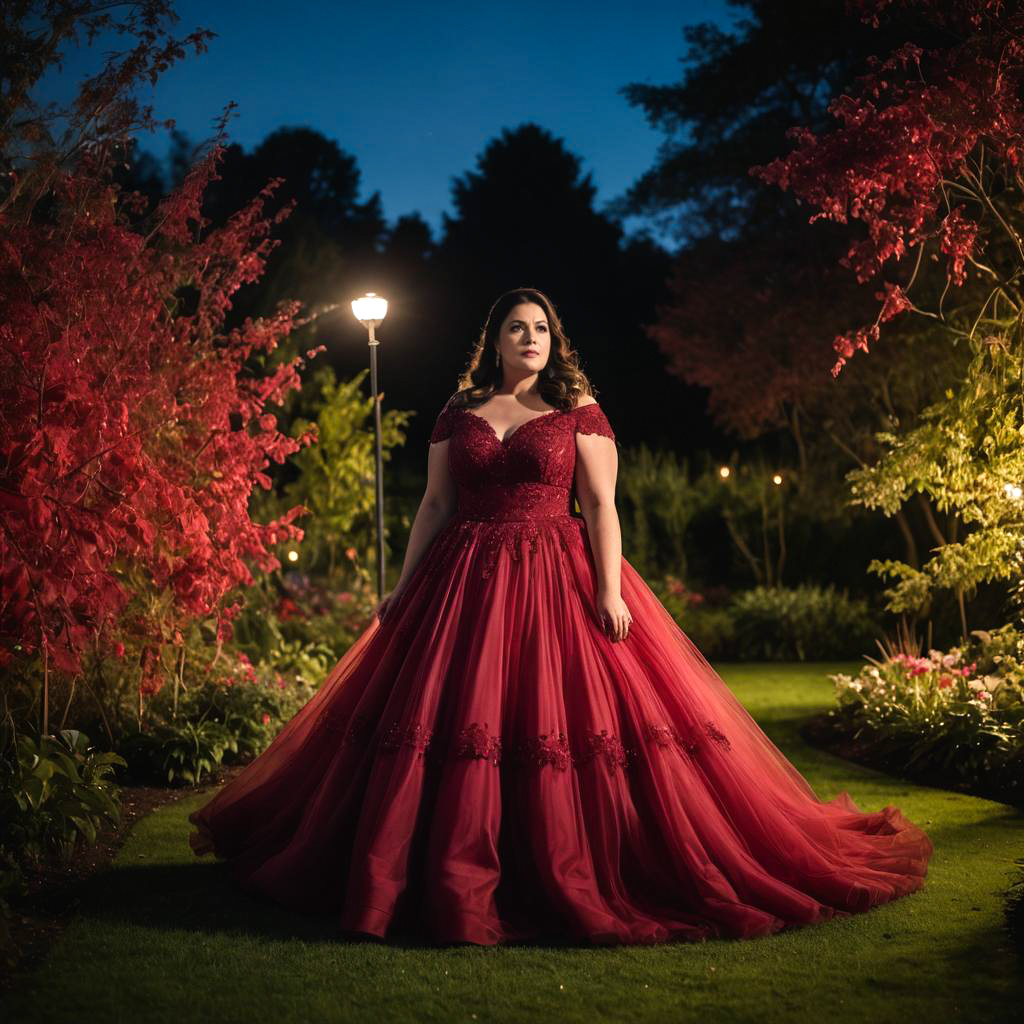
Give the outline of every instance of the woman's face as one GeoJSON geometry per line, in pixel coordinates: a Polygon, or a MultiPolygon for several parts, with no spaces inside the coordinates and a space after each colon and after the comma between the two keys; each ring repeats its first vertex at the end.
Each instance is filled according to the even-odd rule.
{"type": "Polygon", "coordinates": [[[503,368],[506,374],[510,372],[519,376],[524,376],[530,373],[538,373],[547,364],[550,353],[550,335],[548,322],[542,307],[534,303],[522,303],[511,309],[501,327],[498,340],[503,368]]]}

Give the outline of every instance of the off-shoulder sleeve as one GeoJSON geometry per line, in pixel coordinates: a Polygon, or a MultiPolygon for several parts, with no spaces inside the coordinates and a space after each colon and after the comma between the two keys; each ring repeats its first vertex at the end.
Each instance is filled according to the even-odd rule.
{"type": "Polygon", "coordinates": [[[451,398],[442,409],[435,422],[429,441],[430,444],[441,442],[451,437],[453,428],[454,412],[451,406],[451,398]]]}
{"type": "Polygon", "coordinates": [[[577,433],[586,434],[599,434],[615,440],[615,435],[609,422],[599,404],[597,402],[578,407],[575,413],[576,420],[575,429],[577,433]]]}

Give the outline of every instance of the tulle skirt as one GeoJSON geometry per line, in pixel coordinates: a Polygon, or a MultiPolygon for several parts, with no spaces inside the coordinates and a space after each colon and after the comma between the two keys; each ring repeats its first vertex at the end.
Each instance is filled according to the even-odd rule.
{"type": "Polygon", "coordinates": [[[543,519],[477,520],[456,516],[442,529],[382,622],[376,618],[329,673],[315,696],[288,722],[266,751],[191,816],[193,851],[222,858],[239,886],[299,912],[333,915],[341,930],[385,937],[409,933],[437,942],[569,941],[608,944],[756,937],[859,912],[921,888],[933,847],[927,835],[893,806],[864,813],[845,791],[825,803],[748,714],[626,559],[621,562],[621,593],[634,619],[624,642],[608,639],[597,616],[595,560],[582,519],[563,514],[543,519]]]}

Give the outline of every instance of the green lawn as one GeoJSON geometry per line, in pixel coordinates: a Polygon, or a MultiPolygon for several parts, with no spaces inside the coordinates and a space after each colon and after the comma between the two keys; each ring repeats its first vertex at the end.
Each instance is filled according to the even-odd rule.
{"type": "Polygon", "coordinates": [[[924,890],[861,915],[761,939],[594,949],[505,947],[428,948],[339,941],[326,920],[305,918],[252,900],[228,887],[217,864],[195,860],[187,847],[187,814],[206,797],[189,796],[138,822],[110,870],[94,878],[80,912],[38,972],[0,1006],[5,1022],[124,1022],[385,1021],[654,1021],[665,1024],[683,1021],[888,1022],[1009,1021],[1024,1003],[1024,987],[1001,920],[1001,892],[1013,878],[1013,857],[1024,855],[1023,815],[1007,805],[892,779],[806,747],[797,734],[799,722],[831,702],[831,684],[825,673],[854,665],[721,665],[716,666],[768,733],[826,800],[845,788],[862,809],[873,810],[891,802],[927,828],[936,848],[924,890]]]}

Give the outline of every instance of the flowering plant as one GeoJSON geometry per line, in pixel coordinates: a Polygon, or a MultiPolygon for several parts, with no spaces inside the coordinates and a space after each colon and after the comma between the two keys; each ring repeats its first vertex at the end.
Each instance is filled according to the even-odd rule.
{"type": "Polygon", "coordinates": [[[925,656],[898,651],[881,660],[869,659],[856,675],[842,672],[831,674],[837,703],[831,717],[845,723],[847,733],[870,748],[901,756],[903,767],[927,767],[950,772],[962,778],[996,775],[1019,792],[1024,788],[1024,634],[1009,625],[994,631],[976,631],[970,643],[943,651],[931,648],[925,656]]]}

